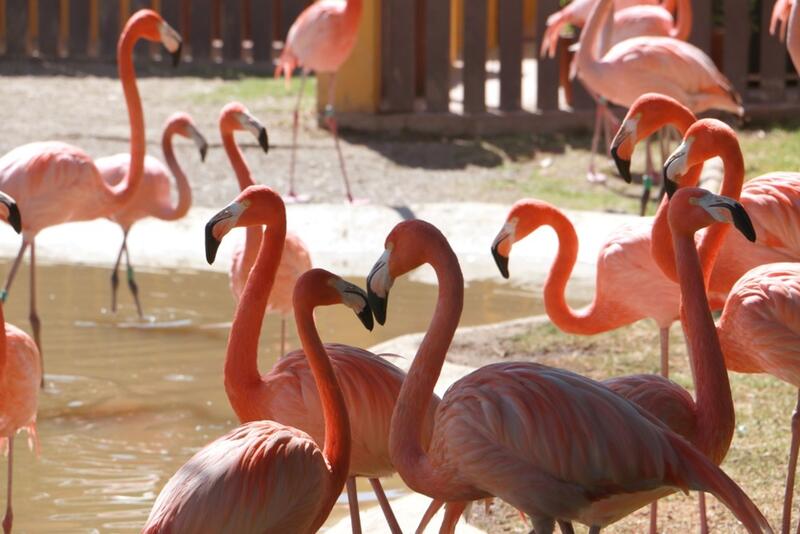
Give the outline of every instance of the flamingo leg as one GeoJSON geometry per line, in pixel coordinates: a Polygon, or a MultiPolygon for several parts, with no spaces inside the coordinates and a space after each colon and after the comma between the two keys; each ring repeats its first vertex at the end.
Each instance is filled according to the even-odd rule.
{"type": "Polygon", "coordinates": [[[567,521],[557,520],[557,525],[558,523],[561,533],[562,534],[574,534],[574,529],[571,523],[567,521]]]}
{"type": "MultiPolygon", "coordinates": [[[[791,527],[791,512],[792,504],[798,453],[798,445],[800,445],[800,389],[798,389],[798,398],[796,407],[791,420],[792,437],[791,441],[787,475],[783,511],[782,527],[781,530],[782,534],[788,534],[791,527]]],[[[800,522],[798,525],[798,532],[800,532],[800,522]]]]}
{"type": "Polygon", "coordinates": [[[8,463],[7,486],[7,504],[5,516],[2,522],[4,534],[9,534],[11,531],[13,521],[12,500],[12,485],[13,463],[13,454],[14,434],[8,437],[8,463]]]}
{"type": "Polygon", "coordinates": [[[17,256],[11,268],[4,288],[0,294],[0,302],[5,303],[9,293],[11,285],[15,277],[25,252],[29,244],[28,242],[23,240],[17,256]]]}
{"type": "Polygon", "coordinates": [[[369,481],[377,498],[392,534],[403,534],[380,482],[378,478],[369,478],[369,481]]]}
{"type": "Polygon", "coordinates": [[[361,534],[361,528],[358,504],[357,490],[354,477],[348,477],[346,484],[351,523],[351,527],[353,534],[361,534]]]}
{"type": "Polygon", "coordinates": [[[433,499],[424,514],[415,532],[417,534],[423,534],[426,528],[432,519],[445,503],[444,501],[433,499]]]}
{"type": "Polygon", "coordinates": [[[698,498],[700,521],[700,530],[701,534],[709,534],[706,509],[706,501],[704,492],[700,492],[698,498]]]}
{"type": "Polygon", "coordinates": [[[445,513],[440,530],[440,534],[454,534],[458,519],[464,510],[467,504],[466,502],[448,502],[445,507],[445,513]]]}
{"type": "Polygon", "coordinates": [[[128,285],[136,306],[139,318],[142,319],[143,315],[139,297],[138,286],[135,281],[134,274],[134,270],[131,263],[129,251],[127,247],[127,231],[123,241],[123,247],[126,259],[126,268],[128,285]]]}
{"type": "Polygon", "coordinates": [[[669,326],[659,329],[660,345],[661,373],[663,377],[668,378],[669,376],[669,326]]]}
{"type": "Polygon", "coordinates": [[[328,127],[333,135],[336,149],[338,156],[341,171],[344,182],[346,193],[347,202],[353,203],[354,199],[352,195],[344,160],[340,145],[338,133],[338,129],[335,117],[334,101],[335,93],[336,74],[334,72],[331,76],[328,93],[328,103],[325,109],[325,120],[328,127]]]}
{"type": "Polygon", "coordinates": [[[650,510],[650,517],[649,534],[657,534],[657,520],[658,508],[657,504],[658,500],[651,503],[650,510]]]}
{"type": "Polygon", "coordinates": [[[282,314],[281,317],[281,334],[280,357],[286,354],[285,350],[286,332],[286,316],[282,314]]]}
{"type": "Polygon", "coordinates": [[[602,111],[604,104],[598,100],[596,107],[596,112],[594,129],[591,143],[591,147],[589,167],[587,175],[587,180],[593,183],[602,182],[606,179],[603,175],[596,172],[595,163],[595,158],[598,148],[601,124],[603,112],[602,111]]]}
{"type": "Polygon", "coordinates": [[[115,313],[117,310],[117,291],[119,283],[118,275],[118,271],[119,267],[125,247],[125,242],[124,238],[119,250],[117,257],[111,276],[111,288],[112,292],[111,299],[111,311],[115,313]]]}
{"type": "Polygon", "coordinates": [[[307,200],[307,197],[297,195],[295,189],[294,182],[296,163],[297,138],[299,126],[299,116],[301,103],[307,76],[307,72],[303,68],[300,87],[293,116],[293,123],[292,144],[290,160],[289,190],[288,195],[290,201],[299,202],[307,200]]]}
{"type": "Polygon", "coordinates": [[[41,323],[37,312],[36,299],[35,257],[35,240],[31,240],[30,245],[30,309],[29,318],[35,343],[39,351],[40,363],[42,374],[40,385],[42,389],[44,386],[44,379],[45,373],[41,340],[41,323]]]}

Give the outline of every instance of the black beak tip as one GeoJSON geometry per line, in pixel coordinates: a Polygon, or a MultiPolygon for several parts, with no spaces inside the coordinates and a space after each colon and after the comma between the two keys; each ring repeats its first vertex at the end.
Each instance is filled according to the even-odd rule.
{"type": "Polygon", "coordinates": [[[207,155],[208,147],[207,143],[206,143],[201,146],[199,150],[200,154],[201,162],[205,162],[205,160],[207,155]]]}
{"type": "Polygon", "coordinates": [[[258,142],[261,147],[265,153],[269,153],[269,141],[267,131],[265,127],[262,127],[259,133],[258,142]]]}
{"type": "Polygon", "coordinates": [[[492,254],[496,264],[501,274],[505,279],[509,279],[508,258],[503,256],[498,252],[496,247],[492,247],[492,254]]]}
{"type": "Polygon", "coordinates": [[[630,184],[632,181],[630,170],[631,163],[630,160],[626,160],[619,157],[617,151],[618,147],[612,147],[611,152],[612,157],[614,160],[620,175],[625,181],[626,183],[630,184]]]}
{"type": "Polygon", "coordinates": [[[18,207],[16,203],[11,203],[8,207],[9,213],[8,218],[8,222],[17,234],[21,234],[21,216],[18,207]]]}
{"type": "Polygon", "coordinates": [[[180,62],[181,54],[183,46],[183,44],[184,43],[180,42],[178,48],[176,51],[171,53],[172,59],[172,66],[173,68],[177,68],[180,62]]]}
{"type": "Polygon", "coordinates": [[[205,236],[205,245],[206,257],[207,261],[210,265],[214,263],[217,252],[220,245],[220,241],[216,239],[213,235],[213,229],[215,223],[211,222],[206,225],[205,236]]]}
{"type": "Polygon", "coordinates": [[[372,331],[374,327],[373,315],[370,306],[366,306],[361,312],[357,314],[360,320],[367,330],[372,331]]]}
{"type": "Polygon", "coordinates": [[[368,302],[376,321],[381,325],[384,325],[386,320],[387,302],[388,296],[385,298],[381,298],[371,291],[368,291],[368,302]]]}
{"type": "Polygon", "coordinates": [[[678,189],[678,184],[674,181],[666,177],[666,169],[665,167],[664,180],[664,189],[669,199],[671,199],[674,194],[678,189]]]}

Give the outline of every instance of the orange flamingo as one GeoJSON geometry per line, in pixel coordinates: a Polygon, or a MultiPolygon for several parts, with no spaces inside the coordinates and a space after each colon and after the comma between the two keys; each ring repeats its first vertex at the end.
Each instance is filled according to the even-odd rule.
{"type": "MultiPolygon", "coordinates": [[[[388,293],[396,278],[425,263],[433,267],[439,283],[439,296],[431,324],[400,392],[391,426],[390,451],[396,468],[410,488],[440,500],[458,504],[456,515],[465,502],[497,496],[531,516],[535,533],[552,533],[555,522],[577,521],[590,525],[593,533],[645,503],[677,488],[713,489],[751,532],[771,531],[764,517],[729,478],[691,445],[645,412],[599,383],[573,373],[533,363],[506,363],[484,366],[451,385],[437,409],[430,446],[425,448],[420,439],[423,419],[460,316],[463,303],[463,280],[457,258],[442,234],[430,224],[417,220],[399,223],[386,238],[385,251],[368,276],[367,291],[376,321],[385,323],[388,293]]],[[[701,433],[711,435],[711,428],[697,429],[701,433]]]]}
{"type": "MultiPolygon", "coordinates": [[[[302,273],[312,268],[312,264],[309,250],[300,237],[291,232],[287,232],[276,277],[277,281],[267,306],[267,311],[276,311],[281,314],[281,355],[285,354],[286,326],[286,316],[292,312],[292,292],[296,281],[302,273]]],[[[269,151],[269,144],[267,131],[263,124],[249,112],[245,106],[237,102],[232,102],[223,107],[219,121],[220,132],[225,150],[242,191],[255,184],[243,155],[234,138],[234,131],[247,130],[258,140],[265,153],[269,151]]],[[[238,244],[234,250],[230,273],[230,285],[234,300],[238,303],[259,250],[261,242],[261,229],[253,226],[246,229],[244,244],[238,244]]]]}
{"type": "MultiPolygon", "coordinates": [[[[209,245],[209,262],[214,260],[217,243],[233,225],[249,226],[235,221],[241,206],[257,189],[270,203],[269,219],[255,221],[251,218],[249,224],[267,224],[257,259],[238,305],[229,340],[225,363],[225,388],[230,402],[241,423],[267,418],[304,431],[321,443],[325,433],[319,398],[313,385],[311,371],[302,351],[295,351],[280,359],[269,373],[260,375],[257,364],[257,344],[266,304],[276,283],[276,273],[282,250],[286,224],[284,204],[277,194],[262,186],[251,186],[224,212],[232,215],[228,218],[213,219],[209,226],[214,238],[209,245]]],[[[340,383],[350,417],[352,444],[349,477],[347,483],[352,522],[356,531],[360,531],[355,476],[368,476],[392,531],[397,534],[400,530],[378,479],[395,473],[388,451],[389,423],[405,373],[395,366],[364,350],[340,344],[328,344],[326,348],[340,383]]],[[[435,402],[427,419],[430,424],[435,402]]]]}
{"type": "Polygon", "coordinates": [[[153,10],[140,10],[131,16],[120,35],[117,51],[118,70],[126,100],[131,130],[130,168],[125,178],[115,187],[104,182],[96,165],[86,153],[77,147],[55,141],[31,143],[15,148],[0,159],[0,189],[16,199],[25,217],[22,230],[23,240],[17,257],[13,264],[0,298],[5,301],[25,251],[30,247],[30,319],[34,338],[41,354],[40,320],[36,309],[35,256],[35,237],[42,229],[67,222],[89,220],[110,215],[127,204],[133,198],[143,172],[145,149],[143,112],[137,87],[132,57],[135,43],[140,39],[162,42],[172,54],[175,64],[180,56],[181,37],[153,10]]]}
{"type": "MultiPolygon", "coordinates": [[[[118,279],[118,270],[124,251],[126,259],[127,282],[135,303],[139,317],[143,316],[127,244],[128,233],[135,222],[147,217],[155,217],[162,220],[173,221],[185,216],[191,205],[191,189],[187,178],[176,159],[171,139],[176,134],[194,141],[200,153],[200,158],[204,161],[208,146],[206,139],[198,130],[190,116],[185,113],[178,112],[169,117],[165,126],[162,137],[162,147],[167,167],[157,159],[149,155],[145,157],[142,179],[133,197],[121,208],[108,217],[119,225],[123,232],[123,240],[114,267],[111,278],[112,295],[111,310],[116,312],[118,279]],[[177,188],[177,202],[173,207],[170,191],[170,171],[174,177],[177,188]]],[[[115,186],[122,181],[129,171],[130,163],[130,154],[122,153],[97,159],[95,163],[104,181],[110,186],[115,186]]]]}
{"type": "MultiPolygon", "coordinates": [[[[201,449],[170,480],[157,498],[143,532],[223,532],[256,533],[271,532],[314,533],[324,523],[344,486],[350,460],[351,435],[345,403],[335,372],[315,326],[313,311],[318,306],[343,304],[354,310],[367,328],[372,329],[372,316],[363,290],[324,270],[314,268],[299,279],[294,291],[294,308],[298,331],[313,377],[312,387],[322,401],[324,433],[324,446],[321,450],[317,441],[300,429],[269,420],[246,423],[201,449]]],[[[209,222],[208,239],[214,240],[231,225],[271,223],[274,219],[275,195],[268,189],[249,189],[236,200],[248,203],[231,205],[209,222]]],[[[244,297],[253,295],[269,269],[257,266],[244,297]]]]}
{"type": "Polygon", "coordinates": [[[293,130],[288,199],[292,201],[305,201],[309,197],[296,194],[294,185],[297,139],[300,106],[308,71],[330,74],[328,90],[328,101],[324,114],[327,127],[332,132],[348,201],[354,202],[342,152],[340,146],[334,107],[336,73],[351,53],[356,41],[362,9],[362,0],[327,0],[313,3],[304,10],[292,25],[288,33],[284,48],[279,58],[275,73],[276,77],[280,76],[281,72],[285,73],[288,82],[295,67],[303,67],[302,80],[293,116],[293,130]]]}
{"type": "MultiPolygon", "coordinates": [[[[13,459],[14,435],[23,429],[27,430],[31,447],[38,450],[38,439],[36,433],[36,418],[39,388],[42,372],[37,348],[33,340],[26,333],[9,323],[5,323],[2,303],[0,303],[0,322],[6,326],[0,330],[0,450],[7,450],[8,458],[7,501],[6,511],[2,524],[4,534],[10,534],[13,522],[12,497],[13,459]]],[[[15,201],[7,195],[0,193],[0,218],[8,222],[17,233],[21,232],[21,220],[19,211],[15,201]]]]}

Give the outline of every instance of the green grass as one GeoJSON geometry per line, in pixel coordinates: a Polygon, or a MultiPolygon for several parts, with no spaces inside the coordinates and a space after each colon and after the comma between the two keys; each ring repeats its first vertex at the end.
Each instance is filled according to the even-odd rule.
{"type": "Polygon", "coordinates": [[[743,153],[746,167],[746,177],[751,178],[765,173],[777,171],[800,171],[800,123],[789,123],[784,125],[777,125],[764,129],[739,131],[738,135],[743,153]]]}
{"type": "MultiPolygon", "coordinates": [[[[229,80],[208,92],[197,92],[192,96],[196,102],[203,104],[222,104],[234,100],[246,102],[251,102],[267,97],[279,100],[287,99],[286,105],[291,105],[297,96],[301,82],[300,78],[294,77],[287,88],[284,79],[275,79],[271,77],[246,77],[236,80],[229,80]],[[287,103],[291,100],[291,104],[287,103]]],[[[310,76],[306,82],[304,92],[304,99],[316,94],[316,78],[310,76]]]]}

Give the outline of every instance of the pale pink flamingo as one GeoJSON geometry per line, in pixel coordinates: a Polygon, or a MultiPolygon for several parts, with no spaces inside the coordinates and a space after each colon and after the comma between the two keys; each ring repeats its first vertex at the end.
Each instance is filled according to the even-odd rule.
{"type": "MultiPolygon", "coordinates": [[[[286,316],[292,312],[292,294],[295,282],[301,274],[312,268],[312,264],[309,250],[300,237],[291,232],[287,232],[276,277],[277,281],[271,294],[267,307],[268,312],[275,311],[281,314],[281,355],[285,354],[286,326],[286,316]]],[[[265,153],[269,151],[269,144],[267,130],[260,121],[251,114],[242,103],[232,102],[223,107],[220,115],[219,126],[224,148],[235,173],[241,192],[255,183],[243,155],[235,140],[234,132],[242,130],[250,132],[258,141],[265,153]]],[[[259,250],[261,242],[261,229],[253,226],[246,228],[245,241],[235,247],[229,276],[231,290],[235,300],[239,300],[259,250]]]]}
{"type": "MultiPolygon", "coordinates": [[[[13,459],[13,447],[15,434],[24,429],[28,433],[30,446],[38,451],[38,439],[36,433],[36,419],[39,389],[42,373],[37,347],[29,335],[9,323],[5,323],[2,303],[0,303],[0,321],[4,326],[0,331],[0,451],[7,450],[8,458],[7,491],[7,502],[5,514],[2,524],[4,534],[11,533],[13,521],[12,497],[13,459]]],[[[19,211],[13,199],[4,193],[0,193],[0,218],[10,224],[17,233],[21,232],[21,220],[19,211]]]]}
{"type": "Polygon", "coordinates": [[[30,247],[30,320],[34,338],[41,354],[40,322],[36,307],[35,256],[35,237],[44,228],[68,222],[89,220],[108,216],[127,204],[134,195],[143,173],[145,149],[143,113],[132,58],[134,46],[139,39],[160,42],[172,53],[175,63],[180,56],[181,37],[153,10],[140,10],[131,16],[120,35],[117,51],[118,70],[126,101],[131,129],[131,166],[125,178],[115,187],[104,182],[96,165],[86,153],[77,147],[55,141],[31,143],[15,148],[0,159],[0,189],[15,198],[25,216],[22,246],[9,274],[0,299],[5,300],[25,251],[30,247]]]}
{"type": "Polygon", "coordinates": [[[786,36],[786,42],[788,51],[796,71],[800,71],[800,28],[797,27],[800,22],[798,15],[798,3],[794,0],[778,0],[773,10],[770,31],[771,33],[775,34],[775,25],[780,21],[781,26],[780,33],[781,42],[786,36]]]}
{"type": "Polygon", "coordinates": [[[791,11],[795,3],[795,0],[777,0],[774,4],[770,22],[770,34],[775,35],[778,31],[778,37],[781,42],[785,41],[788,27],[789,20],[791,17],[791,11]]]}
{"type": "MultiPolygon", "coordinates": [[[[367,328],[372,329],[372,316],[363,290],[324,270],[315,269],[303,274],[294,289],[294,308],[298,332],[310,369],[308,386],[322,402],[321,422],[324,427],[324,441],[318,441],[300,429],[270,420],[254,420],[239,427],[200,450],[168,482],[157,498],[143,533],[180,532],[294,533],[307,534],[316,532],[328,516],[344,486],[350,461],[351,435],[346,404],[336,374],[316,329],[313,312],[316,307],[339,304],[352,308],[367,328]]],[[[228,225],[271,223],[274,218],[272,191],[250,189],[238,198],[250,205],[238,204],[242,210],[238,217],[228,210],[208,223],[213,226],[209,233],[224,232],[228,225]]],[[[265,270],[258,265],[244,298],[248,298],[264,280],[265,270]]]]}
{"type": "Polygon", "coordinates": [[[675,38],[654,36],[632,38],[617,43],[599,55],[597,51],[597,43],[601,39],[602,27],[611,15],[613,10],[612,0],[598,0],[596,5],[582,33],[580,46],[576,56],[577,75],[591,92],[615,104],[628,108],[642,94],[655,91],[672,96],[696,112],[712,109],[727,111],[741,115],[743,111],[740,98],[730,83],[716,67],[708,56],[695,46],[675,38]]]}
{"type": "MultiPolygon", "coordinates": [[[[264,186],[251,186],[232,204],[208,223],[208,261],[213,261],[218,242],[234,226],[267,225],[257,259],[238,304],[228,343],[224,374],[226,393],[240,422],[268,419],[303,430],[320,443],[324,438],[325,432],[319,398],[312,380],[311,370],[302,351],[294,351],[281,358],[267,374],[260,375],[257,364],[259,335],[266,305],[277,282],[276,273],[280,259],[286,227],[285,208],[280,196],[264,186]],[[253,194],[261,195],[270,206],[268,218],[245,218],[240,214],[253,194]]],[[[403,371],[379,357],[361,349],[339,344],[327,344],[326,349],[338,377],[350,418],[352,444],[349,477],[347,483],[353,529],[360,532],[355,481],[356,476],[368,476],[393,533],[401,532],[378,479],[395,473],[388,451],[389,425],[397,396],[405,376],[403,371]]],[[[437,403],[433,403],[428,419],[428,437],[433,411],[437,403]]]]}
{"type": "MultiPolygon", "coordinates": [[[[208,145],[206,140],[196,127],[190,116],[179,111],[168,118],[162,136],[162,148],[167,166],[157,159],[149,155],[145,156],[142,179],[133,197],[123,206],[107,218],[119,224],[123,232],[123,238],[111,277],[112,296],[111,303],[111,311],[116,312],[118,280],[118,269],[124,252],[126,259],[126,275],[129,288],[133,296],[139,317],[143,316],[133,271],[127,246],[127,238],[130,230],[134,223],[146,217],[153,217],[167,221],[174,221],[185,216],[191,205],[191,189],[188,179],[178,163],[173,149],[172,140],[175,134],[193,140],[200,152],[201,161],[205,159],[208,145]],[[177,189],[177,203],[173,205],[170,190],[170,172],[174,176],[177,189]]],[[[120,183],[129,172],[130,154],[122,153],[97,159],[95,163],[104,181],[112,187],[120,183]]]]}
{"type": "MultiPolygon", "coordinates": [[[[713,489],[751,532],[771,531],[765,519],[738,487],[699,451],[646,412],[597,382],[570,372],[528,362],[495,364],[482,367],[451,385],[436,410],[431,444],[427,449],[421,441],[422,423],[463,307],[463,279],[457,259],[443,235],[434,226],[418,220],[399,223],[387,237],[384,252],[367,278],[368,297],[378,323],[385,323],[388,294],[395,279],[423,264],[432,265],[439,283],[439,296],[431,323],[403,384],[391,424],[390,453],[400,475],[413,490],[462,507],[465,502],[497,496],[531,516],[535,533],[552,533],[555,524],[576,521],[589,525],[592,533],[650,501],[677,488],[713,489]]],[[[697,431],[713,439],[709,425],[697,431]]]]}
{"type": "Polygon", "coordinates": [[[311,71],[330,74],[328,90],[328,101],[324,113],[326,124],[333,135],[341,171],[345,186],[347,200],[352,203],[355,199],[352,195],[349,180],[340,146],[334,107],[336,73],[349,56],[356,42],[362,7],[362,0],[324,0],[313,3],[304,10],[290,28],[275,71],[276,78],[283,72],[288,81],[296,67],[302,67],[302,79],[293,116],[293,130],[288,199],[292,201],[306,201],[307,197],[296,193],[294,185],[297,136],[299,121],[299,111],[307,74],[311,71]]]}

